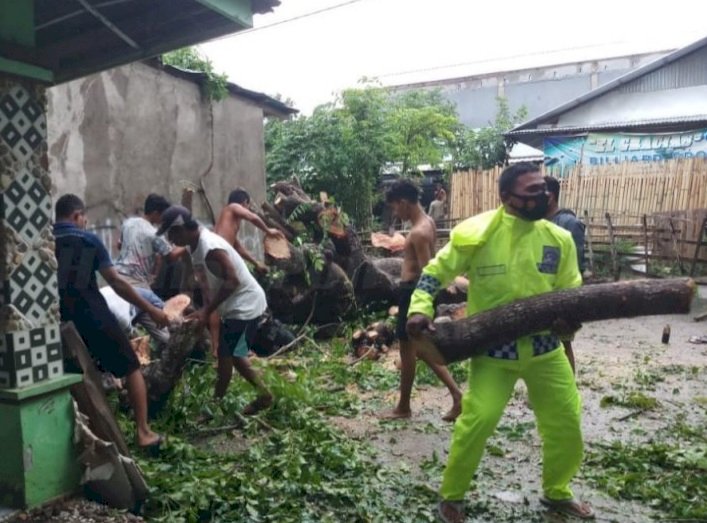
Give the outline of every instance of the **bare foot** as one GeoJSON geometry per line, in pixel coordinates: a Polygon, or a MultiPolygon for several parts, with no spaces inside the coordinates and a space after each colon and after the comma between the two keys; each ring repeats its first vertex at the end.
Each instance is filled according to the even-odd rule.
{"type": "Polygon", "coordinates": [[[443,421],[450,422],[454,422],[461,413],[462,410],[461,403],[455,402],[452,407],[442,418],[443,421]]]}
{"type": "Polygon", "coordinates": [[[386,420],[407,419],[411,418],[412,414],[410,409],[401,409],[399,406],[394,409],[390,410],[383,413],[379,416],[382,419],[386,420]]]}

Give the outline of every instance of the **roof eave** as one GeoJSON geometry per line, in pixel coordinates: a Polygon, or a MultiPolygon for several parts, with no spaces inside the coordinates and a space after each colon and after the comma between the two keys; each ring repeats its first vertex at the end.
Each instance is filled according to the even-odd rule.
{"type": "Polygon", "coordinates": [[[625,84],[646,75],[695,51],[707,45],[707,36],[671,53],[623,75],[574,99],[559,105],[553,109],[542,114],[517,126],[510,131],[507,135],[536,126],[553,119],[556,120],[559,115],[577,107],[625,84]]]}
{"type": "Polygon", "coordinates": [[[538,148],[542,148],[544,138],[550,136],[566,136],[586,134],[590,132],[614,132],[619,131],[626,132],[651,130],[655,132],[668,132],[685,129],[686,123],[696,128],[707,125],[707,115],[696,115],[692,117],[682,117],[652,120],[616,122],[609,122],[605,124],[578,126],[555,127],[524,129],[513,129],[503,135],[512,142],[520,142],[538,148]]]}
{"type": "MultiPolygon", "coordinates": [[[[262,108],[265,116],[281,118],[287,118],[292,115],[299,113],[299,111],[264,93],[250,90],[242,87],[234,83],[228,82],[227,89],[231,95],[251,101],[262,108]]],[[[206,78],[206,74],[202,72],[189,70],[174,66],[165,64],[159,58],[154,58],[144,61],[145,64],[164,71],[169,74],[196,83],[202,83],[206,78]]]]}

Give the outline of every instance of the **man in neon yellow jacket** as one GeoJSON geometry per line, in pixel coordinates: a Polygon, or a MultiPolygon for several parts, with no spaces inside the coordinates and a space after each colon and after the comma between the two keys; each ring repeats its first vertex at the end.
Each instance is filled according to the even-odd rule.
{"type": "MultiPolygon", "coordinates": [[[[543,443],[543,503],[555,510],[588,519],[593,517],[592,508],[574,498],[569,483],[578,470],[584,452],[580,425],[581,401],[569,362],[562,350],[557,334],[565,334],[569,326],[557,322],[557,332],[540,332],[491,349],[484,355],[472,359],[468,390],[463,398],[461,415],[455,425],[450,452],[441,487],[440,515],[445,522],[464,522],[463,499],[481,459],[486,440],[492,435],[519,378],[525,381],[543,443]]],[[[425,329],[435,330],[432,323],[434,295],[457,275],[467,274],[469,282],[467,314],[471,315],[524,298],[556,290],[580,286],[582,280],[578,271],[576,249],[569,232],[543,219],[547,210],[548,197],[544,180],[537,166],[525,162],[506,168],[499,179],[499,191],[503,207],[472,217],[454,228],[449,242],[424,269],[411,301],[407,327],[413,337],[425,329]]]]}

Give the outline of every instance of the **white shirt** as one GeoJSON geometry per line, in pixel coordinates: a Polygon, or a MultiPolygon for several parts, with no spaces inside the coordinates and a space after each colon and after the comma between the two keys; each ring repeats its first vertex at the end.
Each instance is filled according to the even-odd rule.
{"type": "Polygon", "coordinates": [[[206,275],[209,289],[209,295],[214,298],[225,281],[209,271],[205,261],[207,255],[210,251],[218,249],[226,252],[235,269],[235,273],[239,283],[237,289],[225,300],[218,306],[218,312],[222,318],[249,320],[257,318],[265,312],[267,305],[265,293],[252,275],[243,259],[227,241],[217,234],[207,230],[202,226],[197,247],[193,252],[189,249],[194,268],[203,270],[206,275]]]}

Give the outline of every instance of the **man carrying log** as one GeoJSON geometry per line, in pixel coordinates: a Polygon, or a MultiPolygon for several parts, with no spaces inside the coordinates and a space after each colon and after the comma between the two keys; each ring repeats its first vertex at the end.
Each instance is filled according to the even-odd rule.
{"type": "Polygon", "coordinates": [[[118,295],[141,310],[147,312],[158,327],[168,325],[168,319],[165,313],[142,298],[126,280],[118,274],[105,247],[98,237],[86,231],[85,205],[80,198],[72,194],[66,194],[58,199],[55,207],[56,221],[54,228],[56,256],[58,263],[58,283],[61,321],[72,321],[92,357],[98,361],[100,367],[118,377],[125,377],[129,400],[134,412],[137,429],[137,445],[142,448],[156,448],[162,441],[162,437],[150,429],[147,419],[147,392],[139,361],[125,333],[112,313],[98,287],[96,272],[100,274],[118,295]]]}
{"type": "MultiPolygon", "coordinates": [[[[384,418],[393,419],[409,418],[411,415],[410,400],[416,369],[417,353],[414,342],[409,339],[405,328],[411,297],[416,286],[422,270],[434,255],[436,238],[436,227],[434,221],[424,213],[419,202],[419,189],[409,180],[402,179],[393,183],[386,195],[386,201],[391,206],[394,216],[404,221],[410,221],[412,225],[407,237],[404,248],[404,258],[399,289],[397,328],[396,332],[400,346],[401,371],[400,396],[398,404],[393,410],[384,414],[384,418]]],[[[442,417],[446,421],[454,421],[461,411],[461,391],[446,367],[426,360],[424,356],[420,356],[449,389],[453,402],[452,408],[442,417]]]]}
{"type": "Polygon", "coordinates": [[[235,249],[241,258],[253,264],[257,272],[263,274],[268,273],[268,268],[261,262],[257,260],[247,248],[240,243],[238,236],[242,220],[246,220],[265,233],[267,237],[278,239],[285,239],[284,235],[280,230],[268,227],[258,215],[249,210],[251,201],[248,193],[244,189],[238,188],[230,193],[227,206],[223,208],[217,220],[214,231],[228,241],[235,249]]]}
{"type": "Polygon", "coordinates": [[[246,407],[242,414],[251,415],[271,405],[272,397],[258,374],[251,366],[247,356],[257,330],[258,324],[267,307],[265,293],[251,274],[243,260],[229,243],[219,235],[200,227],[186,208],[174,204],[163,213],[158,235],[168,234],[170,241],[178,246],[186,247],[190,253],[196,279],[201,289],[204,303],[203,307],[185,319],[206,327],[211,314],[217,311],[220,317],[220,334],[218,342],[218,358],[217,379],[214,396],[217,400],[224,396],[232,376],[233,366],[257,391],[258,397],[246,407]]]}
{"type": "MultiPolygon", "coordinates": [[[[468,389],[463,398],[461,415],[455,425],[449,456],[441,487],[440,515],[445,522],[465,522],[463,499],[481,459],[486,441],[492,435],[519,378],[525,382],[543,443],[542,503],[556,511],[587,519],[594,518],[592,508],[574,498],[569,483],[578,470],[582,459],[583,445],[580,424],[581,402],[571,367],[560,346],[557,334],[573,330],[557,320],[555,332],[540,332],[491,349],[484,355],[472,359],[468,389]]],[[[517,300],[552,291],[581,286],[581,280],[576,261],[576,249],[569,233],[546,220],[548,196],[545,182],[537,166],[529,163],[519,163],[504,170],[498,182],[502,207],[467,219],[452,230],[450,241],[424,269],[412,299],[407,327],[412,336],[419,336],[425,329],[435,331],[432,321],[434,296],[457,275],[466,273],[469,277],[468,314],[473,315],[517,300]]]]}
{"type": "MultiPolygon", "coordinates": [[[[266,237],[278,239],[285,239],[284,235],[280,230],[268,227],[257,214],[253,213],[249,208],[251,201],[249,193],[241,188],[237,188],[229,194],[228,203],[221,212],[214,227],[214,232],[221,236],[234,248],[241,258],[253,264],[256,272],[260,274],[268,274],[268,267],[257,259],[238,239],[238,235],[242,221],[246,220],[265,233],[266,237]]],[[[217,356],[218,345],[220,336],[219,331],[221,323],[218,314],[214,312],[209,319],[208,327],[212,342],[212,355],[217,356]]]]}
{"type": "MultiPolygon", "coordinates": [[[[545,176],[545,180],[549,197],[548,200],[548,210],[546,219],[563,228],[570,232],[574,241],[577,253],[577,260],[580,274],[584,274],[585,266],[584,246],[585,238],[585,225],[577,218],[575,213],[569,209],[561,209],[559,206],[560,182],[555,178],[550,176],[545,176]]],[[[572,345],[572,335],[566,339],[562,339],[563,346],[572,368],[573,373],[576,373],[576,365],[572,345]]]]}

